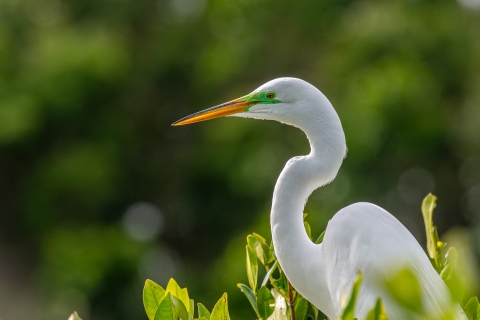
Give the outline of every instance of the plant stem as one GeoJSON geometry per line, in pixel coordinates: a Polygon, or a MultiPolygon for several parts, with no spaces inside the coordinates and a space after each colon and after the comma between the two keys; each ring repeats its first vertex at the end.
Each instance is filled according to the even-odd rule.
{"type": "Polygon", "coordinates": [[[293,300],[293,289],[290,282],[287,279],[288,293],[289,296],[288,303],[290,309],[291,315],[292,320],[296,320],[295,309],[294,311],[293,300]]]}

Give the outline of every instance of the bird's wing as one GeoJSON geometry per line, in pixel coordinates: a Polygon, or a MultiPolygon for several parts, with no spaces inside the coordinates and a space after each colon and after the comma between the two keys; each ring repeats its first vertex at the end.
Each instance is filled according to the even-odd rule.
{"type": "Polygon", "coordinates": [[[361,320],[374,305],[377,299],[381,297],[390,320],[399,319],[403,320],[416,319],[416,315],[409,313],[402,309],[393,301],[383,285],[384,281],[395,276],[401,270],[408,267],[417,277],[421,287],[424,308],[429,315],[434,316],[443,314],[449,307],[451,302],[448,290],[446,285],[432,266],[424,251],[410,232],[398,220],[385,210],[375,205],[368,203],[355,203],[339,211],[330,221],[327,227],[324,239],[320,247],[326,274],[326,279],[332,301],[338,303],[335,307],[338,315],[342,308],[341,301],[345,299],[345,294],[350,292],[353,281],[361,271],[363,275],[363,280],[356,311],[361,320]]]}

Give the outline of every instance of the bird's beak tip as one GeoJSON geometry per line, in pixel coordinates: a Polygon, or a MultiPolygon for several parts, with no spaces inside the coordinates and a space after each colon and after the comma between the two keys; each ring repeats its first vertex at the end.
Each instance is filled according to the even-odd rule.
{"type": "Polygon", "coordinates": [[[171,126],[180,126],[208,120],[216,118],[234,114],[246,111],[251,106],[257,103],[248,102],[242,97],[222,104],[202,111],[198,112],[174,122],[171,126]]]}

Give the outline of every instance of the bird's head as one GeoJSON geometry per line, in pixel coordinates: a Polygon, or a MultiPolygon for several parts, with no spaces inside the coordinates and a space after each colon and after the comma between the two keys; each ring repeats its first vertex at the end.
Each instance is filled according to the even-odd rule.
{"type": "Polygon", "coordinates": [[[325,96],[317,89],[312,85],[302,80],[295,78],[279,78],[270,81],[264,84],[249,94],[234,100],[219,105],[193,114],[179,120],[171,125],[175,126],[184,125],[203,121],[225,116],[231,116],[260,119],[275,120],[296,126],[301,126],[301,122],[312,117],[318,117],[322,115],[319,108],[333,109],[325,96]]]}

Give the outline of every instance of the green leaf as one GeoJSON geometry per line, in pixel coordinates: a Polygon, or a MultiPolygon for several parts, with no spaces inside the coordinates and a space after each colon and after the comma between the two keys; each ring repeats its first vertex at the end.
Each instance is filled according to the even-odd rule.
{"type": "Polygon", "coordinates": [[[172,295],[181,300],[185,307],[188,313],[189,311],[190,313],[190,300],[189,298],[187,289],[185,288],[182,289],[173,278],[171,278],[166,288],[166,293],[172,293],[172,295]]]}
{"type": "Polygon", "coordinates": [[[192,299],[190,299],[190,309],[188,317],[189,320],[193,320],[194,314],[194,309],[195,311],[194,304],[194,300],[192,299]]]}
{"type": "Polygon", "coordinates": [[[194,319],[197,320],[210,320],[205,317],[201,317],[199,318],[194,319]]]}
{"type": "Polygon", "coordinates": [[[287,297],[288,282],[284,274],[282,274],[280,278],[272,282],[272,286],[280,293],[285,297],[287,297]]]}
{"type": "Polygon", "coordinates": [[[258,264],[257,257],[254,251],[248,246],[246,246],[246,259],[247,275],[250,287],[251,287],[254,292],[255,292],[257,287],[258,269],[258,264]]]}
{"type": "Polygon", "coordinates": [[[183,320],[188,320],[189,315],[186,309],[186,307],[182,301],[176,297],[172,295],[171,297],[174,308],[175,316],[183,320]]]}
{"type": "Polygon", "coordinates": [[[393,298],[398,303],[403,307],[407,309],[418,313],[422,313],[423,309],[422,296],[421,292],[420,285],[416,276],[411,270],[407,269],[402,269],[397,275],[392,278],[385,281],[385,285],[388,291],[393,298]]]}
{"type": "Polygon", "coordinates": [[[304,226],[307,234],[310,239],[312,238],[311,233],[311,228],[308,222],[306,221],[304,221],[304,226]]]}
{"type": "Polygon", "coordinates": [[[421,209],[424,220],[425,227],[427,238],[427,251],[430,257],[430,258],[434,259],[435,253],[435,245],[433,237],[433,211],[436,206],[436,197],[429,193],[424,199],[422,203],[421,209]]]}
{"type": "Polygon", "coordinates": [[[359,292],[363,277],[361,273],[360,273],[356,279],[355,278],[350,296],[350,297],[343,311],[340,319],[343,320],[352,320],[354,317],[356,302],[359,292]]]}
{"type": "Polygon", "coordinates": [[[75,311],[69,316],[68,320],[82,320],[79,316],[77,312],[75,311]]]}
{"type": "Polygon", "coordinates": [[[366,320],[388,320],[385,309],[382,303],[381,298],[378,298],[376,302],[375,307],[371,310],[369,312],[367,316],[366,320]]]}
{"type": "Polygon", "coordinates": [[[315,244],[320,244],[323,240],[325,235],[325,231],[323,231],[320,235],[315,242],[315,244]]]}
{"type": "Polygon", "coordinates": [[[455,247],[450,247],[445,255],[445,263],[454,262],[458,261],[458,252],[455,247]]]}
{"type": "Polygon", "coordinates": [[[278,260],[276,260],[272,267],[269,270],[266,274],[261,284],[261,287],[265,286],[267,283],[273,272],[274,272],[278,265],[278,260]]]}
{"type": "Polygon", "coordinates": [[[430,193],[424,199],[422,203],[421,209],[424,220],[427,242],[427,250],[429,257],[433,260],[435,264],[435,268],[439,271],[443,268],[444,264],[442,253],[445,243],[440,241],[438,235],[437,230],[433,223],[433,211],[436,206],[436,197],[430,193]]]}
{"type": "Polygon", "coordinates": [[[308,301],[304,298],[302,296],[298,295],[295,301],[294,306],[295,313],[296,317],[297,320],[304,320],[307,314],[308,308],[308,301]]]}
{"type": "Polygon", "coordinates": [[[459,302],[462,300],[465,287],[465,279],[459,275],[459,272],[457,266],[457,262],[456,260],[448,262],[443,269],[440,274],[442,278],[447,285],[450,291],[452,299],[459,302]]]}
{"type": "Polygon", "coordinates": [[[171,293],[167,293],[166,297],[164,298],[158,307],[155,314],[154,320],[176,320],[174,308],[172,301],[172,295],[171,293]]]}
{"type": "Polygon", "coordinates": [[[266,319],[273,313],[274,309],[273,305],[275,304],[275,299],[270,291],[267,287],[261,287],[258,292],[257,296],[257,300],[256,302],[259,314],[261,319],[266,319]]]}
{"type": "Polygon", "coordinates": [[[465,279],[459,276],[459,272],[457,268],[457,262],[453,261],[446,264],[442,271],[440,275],[444,281],[447,285],[449,289],[452,299],[458,302],[462,300],[465,287],[465,279]]]}
{"type": "Polygon", "coordinates": [[[154,319],[156,311],[159,305],[163,299],[165,295],[165,290],[159,285],[151,280],[147,279],[145,283],[143,291],[143,301],[145,310],[149,319],[152,320],[154,319]]]}
{"type": "Polygon", "coordinates": [[[314,315],[314,320],[318,320],[319,314],[319,312],[318,307],[317,309],[314,305],[310,305],[312,306],[312,308],[314,315]]]}
{"type": "Polygon", "coordinates": [[[255,253],[259,261],[264,265],[265,265],[273,261],[273,256],[269,247],[267,244],[265,239],[261,236],[255,233],[251,235],[247,236],[247,243],[248,245],[255,253]]]}
{"type": "Polygon", "coordinates": [[[230,320],[230,319],[228,311],[228,304],[227,293],[224,293],[223,295],[218,301],[214,307],[211,314],[210,320],[230,320]]]}
{"type": "Polygon", "coordinates": [[[247,286],[243,284],[240,283],[236,285],[245,295],[251,304],[256,314],[260,317],[257,306],[256,300],[256,296],[254,292],[247,286]]]}
{"type": "Polygon", "coordinates": [[[475,297],[473,297],[466,303],[464,308],[463,308],[466,315],[469,320],[480,320],[480,308],[478,299],[475,295],[475,297]]]}
{"type": "Polygon", "coordinates": [[[199,303],[197,305],[198,310],[198,314],[200,318],[204,317],[205,318],[208,320],[210,320],[210,313],[206,307],[203,304],[199,303]]]}

